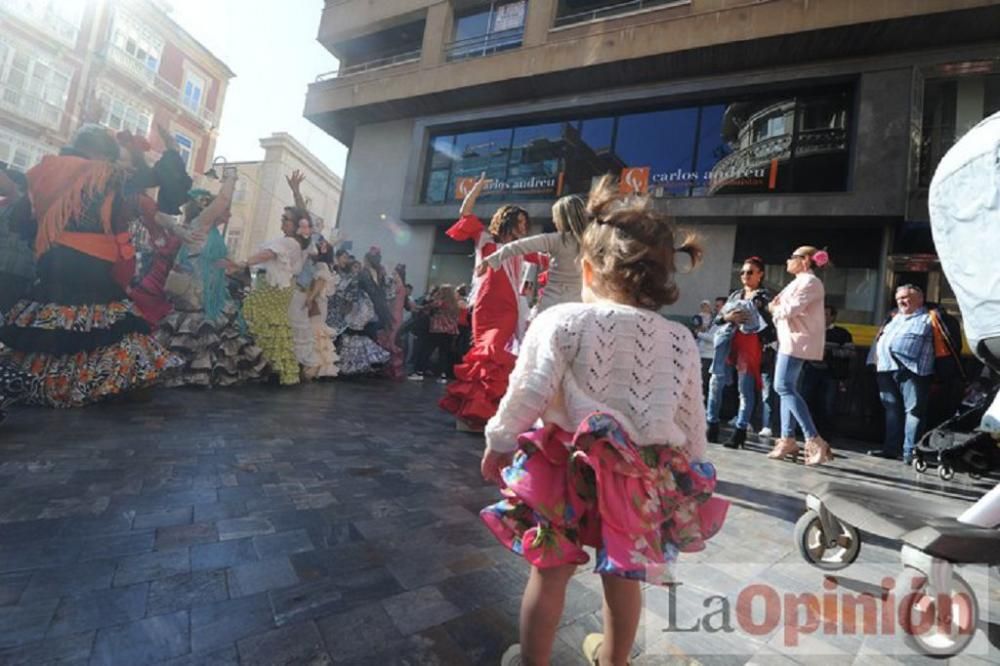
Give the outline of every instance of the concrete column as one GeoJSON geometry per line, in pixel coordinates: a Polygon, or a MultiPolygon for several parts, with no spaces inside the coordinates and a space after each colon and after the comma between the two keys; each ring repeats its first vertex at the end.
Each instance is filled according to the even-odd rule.
{"type": "Polygon", "coordinates": [[[961,137],[970,129],[983,120],[985,108],[985,80],[980,77],[964,77],[957,80],[956,127],[956,140],[961,137]]]}
{"type": "Polygon", "coordinates": [[[552,27],[557,7],[557,0],[530,0],[527,4],[527,13],[525,19],[523,46],[528,47],[543,44],[547,41],[548,30],[552,27]]]}
{"type": "Polygon", "coordinates": [[[436,66],[445,62],[444,51],[444,45],[451,40],[453,20],[453,10],[450,2],[444,1],[436,4],[428,8],[422,45],[421,58],[421,68],[436,66]]]}

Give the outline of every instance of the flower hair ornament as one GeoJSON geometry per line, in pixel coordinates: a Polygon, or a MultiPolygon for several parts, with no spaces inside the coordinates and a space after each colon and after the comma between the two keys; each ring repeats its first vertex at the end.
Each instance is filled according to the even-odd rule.
{"type": "Polygon", "coordinates": [[[830,261],[830,257],[828,253],[825,249],[823,249],[816,252],[812,257],[813,262],[817,267],[821,268],[827,265],[830,261]]]}

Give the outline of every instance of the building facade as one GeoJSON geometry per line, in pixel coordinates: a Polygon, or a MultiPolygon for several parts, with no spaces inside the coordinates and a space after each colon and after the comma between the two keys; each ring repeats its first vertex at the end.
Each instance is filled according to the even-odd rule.
{"type": "Polygon", "coordinates": [[[350,147],[341,212],[341,233],[364,244],[381,240],[390,260],[406,262],[418,291],[428,283],[468,281],[472,248],[452,242],[442,233],[454,219],[464,190],[481,171],[494,180],[476,212],[485,219],[501,202],[524,205],[536,222],[549,222],[551,202],[562,194],[587,192],[594,179],[611,172],[630,188],[650,193],[657,205],[703,237],[707,250],[705,267],[681,278],[682,299],[672,310],[693,313],[699,300],[727,293],[737,282],[735,266],[751,254],[764,258],[772,285],[785,283],[784,260],[798,244],[828,247],[835,265],[823,275],[828,295],[844,321],[870,325],[882,318],[894,283],[921,282],[933,299],[954,304],[934,256],[927,220],[927,187],[936,162],[963,131],[1000,107],[1000,41],[992,27],[1000,20],[1000,2],[977,0],[815,0],[413,0],[389,3],[330,0],[320,21],[319,40],[341,61],[340,71],[320,76],[309,90],[305,113],[310,120],[350,147]]]}
{"type": "Polygon", "coordinates": [[[149,137],[155,152],[163,149],[155,128],[160,124],[173,135],[190,172],[201,174],[212,162],[228,81],[235,75],[228,67],[170,18],[166,3],[156,0],[81,0],[77,2],[52,2],[48,0],[0,0],[0,160],[24,171],[39,161],[43,155],[57,152],[83,122],[99,122],[115,130],[126,130],[149,137]]]}
{"type": "Polygon", "coordinates": [[[263,161],[228,163],[237,168],[240,176],[234,196],[231,217],[226,229],[226,240],[232,256],[239,260],[248,259],[264,241],[280,236],[280,220],[284,207],[294,205],[293,197],[285,178],[298,169],[305,177],[301,189],[313,219],[314,228],[329,237],[335,228],[342,189],[342,180],[297,140],[287,133],[274,133],[270,137],[262,138],[259,143],[266,153],[263,161]]]}

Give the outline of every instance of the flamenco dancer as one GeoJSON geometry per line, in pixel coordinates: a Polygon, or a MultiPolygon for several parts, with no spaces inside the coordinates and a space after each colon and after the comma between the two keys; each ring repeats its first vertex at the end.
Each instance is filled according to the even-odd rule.
{"type": "MultiPolygon", "coordinates": [[[[15,225],[33,237],[37,280],[29,295],[11,308],[0,331],[0,340],[13,351],[9,360],[36,380],[29,401],[55,407],[80,406],[153,384],[167,368],[178,362],[151,336],[149,326],[125,291],[134,271],[134,251],[128,236],[128,222],[138,216],[136,186],[129,181],[137,171],[109,133],[98,125],[83,125],[72,142],[59,156],[48,156],[28,173],[28,195],[15,204],[15,225]]],[[[167,150],[161,160],[174,157],[167,150]]]]}
{"type": "Polygon", "coordinates": [[[339,281],[335,291],[328,299],[327,324],[335,336],[341,376],[359,376],[374,373],[390,361],[391,354],[375,342],[370,335],[378,320],[373,302],[361,285],[362,265],[353,259],[344,248],[336,250],[334,269],[339,281]]]}
{"type": "Polygon", "coordinates": [[[219,195],[213,196],[205,190],[192,190],[190,202],[184,206],[184,226],[176,232],[184,241],[177,260],[166,282],[166,290],[175,310],[162,320],[158,334],[159,341],[174,353],[184,359],[183,367],[165,377],[165,385],[228,386],[262,378],[267,373],[267,363],[262,351],[249,336],[238,306],[229,293],[226,273],[227,251],[224,239],[218,228],[229,219],[231,201],[237,178],[234,174],[223,179],[219,195]]]}
{"type": "MultiPolygon", "coordinates": [[[[481,431],[489,419],[496,413],[500,400],[507,389],[509,376],[515,364],[518,341],[527,315],[527,305],[518,293],[524,261],[520,255],[505,260],[499,269],[488,268],[474,287],[474,303],[472,309],[472,346],[454,370],[456,379],[447,386],[445,395],[439,403],[442,408],[456,417],[456,425],[460,430],[481,431]]],[[[528,215],[522,208],[511,205],[501,206],[494,214],[487,229],[472,212],[477,199],[488,182],[483,173],[462,203],[459,221],[446,232],[452,238],[459,241],[472,240],[476,245],[476,267],[504,244],[525,236],[528,228],[528,215]]]]}
{"type": "Polygon", "coordinates": [[[296,276],[304,269],[312,231],[306,211],[297,207],[285,207],[281,219],[282,237],[265,243],[257,253],[237,268],[244,271],[252,266],[260,265],[265,271],[264,283],[257,286],[244,301],[244,314],[250,330],[282,385],[292,385],[300,382],[300,360],[305,360],[306,367],[315,367],[313,338],[308,312],[305,306],[305,295],[296,284],[296,276]]]}

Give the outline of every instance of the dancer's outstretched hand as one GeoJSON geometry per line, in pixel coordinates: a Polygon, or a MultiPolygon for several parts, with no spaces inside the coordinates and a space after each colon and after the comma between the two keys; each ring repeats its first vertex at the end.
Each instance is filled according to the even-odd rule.
{"type": "Polygon", "coordinates": [[[509,453],[501,453],[486,449],[481,462],[481,471],[484,479],[495,483],[501,486],[501,470],[511,464],[513,455],[509,453]]]}

